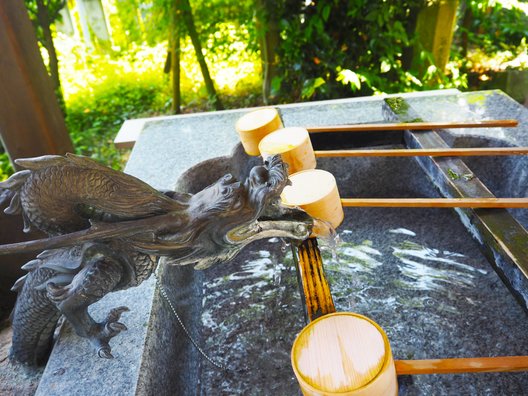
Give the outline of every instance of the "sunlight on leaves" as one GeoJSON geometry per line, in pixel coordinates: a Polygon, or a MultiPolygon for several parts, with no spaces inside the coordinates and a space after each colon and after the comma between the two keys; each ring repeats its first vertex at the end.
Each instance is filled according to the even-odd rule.
{"type": "Polygon", "coordinates": [[[339,70],[336,80],[341,82],[345,85],[351,84],[350,85],[353,90],[359,90],[361,89],[361,85],[360,76],[356,73],[348,69],[339,70]]]}

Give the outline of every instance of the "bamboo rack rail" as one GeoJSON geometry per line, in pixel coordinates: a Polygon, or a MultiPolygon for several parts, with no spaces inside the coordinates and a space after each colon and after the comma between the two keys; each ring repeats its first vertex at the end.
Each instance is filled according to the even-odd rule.
{"type": "Polygon", "coordinates": [[[340,200],[344,207],[420,207],[424,208],[428,207],[447,208],[528,208],[528,198],[344,198],[340,200]]]}
{"type": "Polygon", "coordinates": [[[383,149],[361,150],[315,150],[315,157],[375,157],[382,156],[399,157],[422,156],[444,157],[451,156],[494,156],[517,155],[528,155],[528,147],[484,147],[480,148],[445,148],[423,149],[383,149]]]}
{"type": "Polygon", "coordinates": [[[528,371],[528,356],[502,356],[500,357],[453,358],[445,359],[415,360],[395,360],[395,364],[397,375],[437,374],[475,373],[480,372],[503,372],[528,371]]]}
{"type": "Polygon", "coordinates": [[[360,132],[383,131],[418,130],[448,129],[465,128],[477,128],[500,127],[516,127],[519,121],[512,119],[505,120],[495,120],[473,121],[449,122],[422,122],[400,123],[385,123],[363,124],[338,125],[332,126],[319,126],[307,127],[308,132],[313,133],[336,132],[360,132]]]}

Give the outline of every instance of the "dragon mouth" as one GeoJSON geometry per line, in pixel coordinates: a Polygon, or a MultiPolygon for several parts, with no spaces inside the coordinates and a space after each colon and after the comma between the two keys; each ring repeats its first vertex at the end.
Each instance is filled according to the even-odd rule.
{"type": "Polygon", "coordinates": [[[194,268],[198,270],[205,269],[220,262],[227,262],[234,258],[240,251],[244,247],[254,241],[276,237],[299,241],[305,240],[311,235],[313,226],[313,219],[304,212],[298,209],[288,209],[287,212],[275,218],[267,217],[262,217],[257,220],[233,228],[223,234],[223,238],[211,244],[192,246],[174,252],[175,254],[167,255],[161,258],[160,263],[168,265],[182,265],[195,264],[194,268]]]}
{"type": "Polygon", "coordinates": [[[303,211],[295,208],[289,208],[281,207],[282,212],[277,216],[270,216],[264,215],[254,222],[237,227],[226,233],[225,242],[232,244],[246,244],[258,239],[277,237],[298,240],[303,240],[309,237],[312,231],[313,225],[313,219],[303,211]]]}

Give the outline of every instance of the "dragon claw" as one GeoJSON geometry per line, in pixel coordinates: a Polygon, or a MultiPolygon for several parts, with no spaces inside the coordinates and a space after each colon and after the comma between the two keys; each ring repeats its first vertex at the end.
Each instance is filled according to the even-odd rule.
{"type": "Polygon", "coordinates": [[[129,307],[122,306],[113,309],[109,312],[106,319],[103,323],[105,332],[111,337],[115,336],[115,335],[121,331],[127,330],[127,327],[123,323],[119,322],[120,316],[121,318],[122,313],[129,311],[129,307]]]}
{"type": "Polygon", "coordinates": [[[129,310],[129,308],[125,306],[119,306],[121,307],[114,308],[111,310],[107,316],[106,322],[112,322],[117,321],[120,317],[122,313],[130,311],[129,310]]]}
{"type": "Polygon", "coordinates": [[[116,333],[128,330],[127,326],[124,324],[120,322],[113,322],[107,324],[107,328],[108,328],[116,333]]]}
{"type": "Polygon", "coordinates": [[[109,346],[107,346],[99,348],[98,353],[98,355],[100,358],[113,359],[114,357],[111,352],[111,350],[109,346]]]}
{"type": "Polygon", "coordinates": [[[126,307],[123,306],[111,309],[104,321],[94,324],[87,338],[89,338],[97,353],[100,358],[110,359],[114,358],[111,352],[109,341],[123,331],[127,330],[127,326],[119,320],[122,313],[130,310],[126,307]]]}
{"type": "Polygon", "coordinates": [[[52,282],[48,282],[46,286],[46,290],[49,297],[53,302],[58,303],[64,300],[69,296],[70,288],[67,286],[59,286],[52,282]]]}

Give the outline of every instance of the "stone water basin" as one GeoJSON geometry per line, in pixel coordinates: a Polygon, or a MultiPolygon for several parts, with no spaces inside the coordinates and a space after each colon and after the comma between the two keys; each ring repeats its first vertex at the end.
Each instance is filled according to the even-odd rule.
{"type": "MultiPolygon", "coordinates": [[[[327,249],[323,251],[325,269],[337,310],[356,312],[370,317],[384,328],[390,340],[395,359],[420,359],[512,355],[528,354],[527,315],[500,279],[453,209],[421,208],[345,208],[345,221],[337,230],[341,242],[334,251],[327,249]]],[[[168,310],[159,316],[159,327],[171,326],[175,331],[159,344],[173,368],[171,375],[152,381],[176,394],[216,395],[221,394],[264,395],[298,395],[299,391],[290,363],[290,351],[294,338],[305,325],[292,253],[282,240],[271,239],[250,245],[233,262],[203,271],[194,271],[190,268],[164,269],[162,278],[188,329],[210,358],[224,366],[226,370],[216,368],[205,360],[189,342],[168,310]]],[[[413,158],[318,158],[318,167],[334,173],[342,197],[441,197],[432,183],[413,158]]],[[[521,394],[528,386],[528,373],[493,373],[481,374],[404,376],[399,378],[401,395],[434,394],[521,394]]],[[[526,196],[526,191],[514,187],[527,185],[525,159],[516,157],[467,160],[474,174],[481,178],[499,196],[526,196]],[[512,175],[512,180],[503,177],[505,173],[512,175]]],[[[200,163],[182,175],[176,188],[183,191],[196,192],[227,172],[242,178],[259,159],[248,158],[238,146],[231,159],[219,158],[200,163]]],[[[466,144],[497,145],[501,142],[449,140],[449,133],[443,136],[453,146],[466,144]]],[[[528,211],[524,209],[513,213],[526,228],[528,211]]],[[[394,143],[378,148],[402,148],[401,136],[395,135],[394,143]]]]}
{"type": "MultiPolygon", "coordinates": [[[[138,287],[108,295],[90,309],[95,318],[101,321],[112,307],[127,305],[131,310],[122,318],[130,330],[111,340],[115,360],[98,359],[87,341],[76,336],[69,326],[64,326],[45,370],[36,395],[74,394],[79,395],[220,395],[299,395],[299,391],[290,364],[290,347],[304,323],[292,254],[278,239],[251,244],[233,262],[199,272],[190,267],[161,268],[160,277],[186,328],[210,357],[229,368],[221,371],[207,362],[191,344],[158,292],[153,277],[138,287]]],[[[334,261],[331,251],[325,251],[325,268],[338,311],[351,310],[375,319],[388,333],[395,359],[516,355],[528,355],[526,333],[528,293],[527,279],[518,271],[509,271],[494,245],[485,257],[477,235],[461,223],[461,212],[448,209],[348,209],[344,224],[337,230],[342,241],[334,261]],[[516,301],[492,267],[496,266],[516,293],[516,301]]],[[[179,178],[178,190],[194,192],[227,172],[243,176],[255,161],[237,151],[228,162],[214,157],[229,156],[239,139],[233,125],[248,109],[127,121],[122,130],[141,130],[125,171],[160,189],[172,189],[179,178]]],[[[454,90],[401,94],[425,121],[442,121],[516,118],[520,127],[438,131],[450,146],[528,146],[528,111],[499,91],[462,93],[454,90]]],[[[438,197],[438,179],[427,175],[415,158],[379,158],[375,159],[318,159],[319,167],[335,173],[343,197],[438,197]]],[[[400,395],[472,394],[509,395],[523,394],[528,385],[527,373],[400,376],[400,395]]],[[[384,122],[383,99],[378,97],[279,105],[285,126],[313,126],[384,122]]],[[[528,163],[525,157],[463,158],[469,169],[499,197],[526,197],[528,163]]],[[[410,146],[408,133],[353,134],[312,135],[315,149],[410,146]]],[[[526,229],[527,210],[510,211],[526,229]]],[[[520,239],[519,257],[528,257],[526,237],[520,239]]],[[[492,218],[493,209],[478,212],[492,218]]],[[[507,226],[502,234],[510,235],[507,226]]],[[[441,162],[450,166],[450,159],[441,162]]]]}

